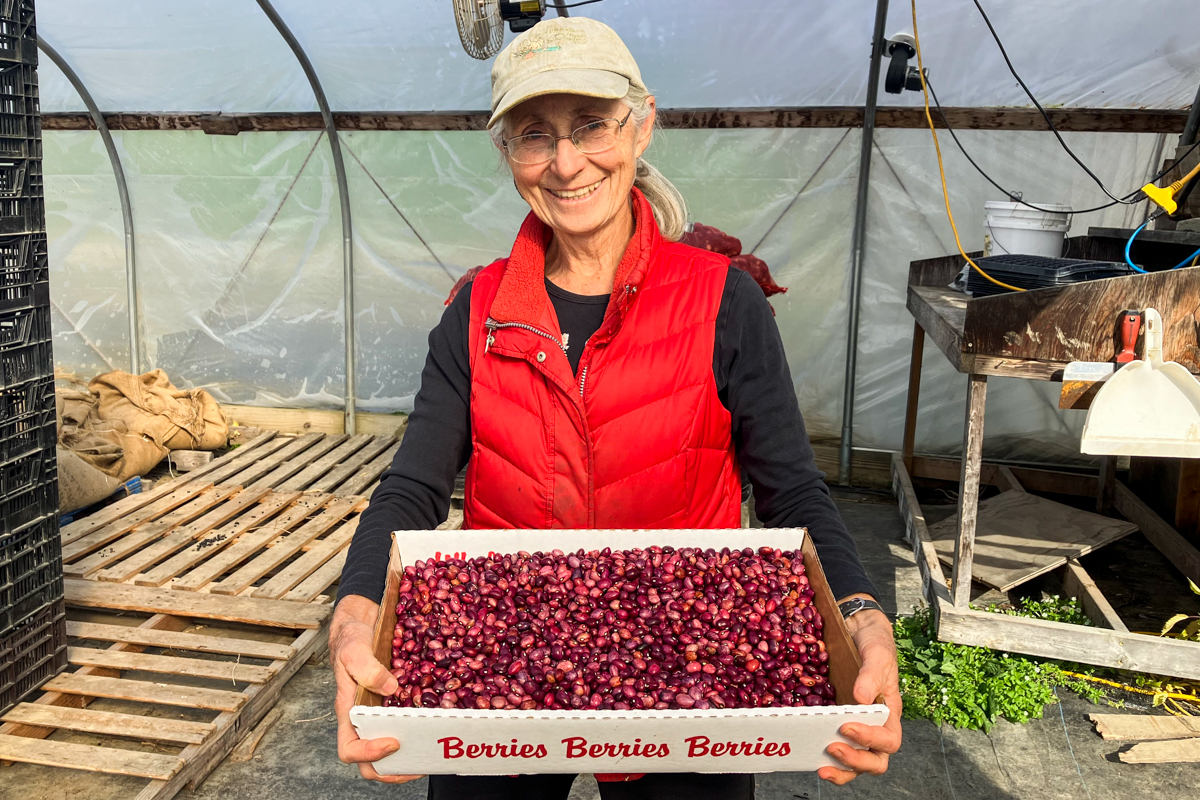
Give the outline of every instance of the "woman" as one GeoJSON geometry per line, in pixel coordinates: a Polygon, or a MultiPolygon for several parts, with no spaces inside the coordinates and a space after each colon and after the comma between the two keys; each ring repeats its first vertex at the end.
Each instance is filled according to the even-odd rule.
{"type": "MultiPolygon", "coordinates": [[[[640,158],[651,142],[656,107],[627,48],[608,26],[582,17],[544,21],[514,40],[495,60],[490,129],[530,210],[508,258],[489,266],[459,293],[430,337],[430,351],[403,445],[364,513],[346,561],[331,631],[331,654],[336,677],[339,756],[370,779],[399,783],[417,776],[379,776],[370,764],[404,745],[392,739],[359,740],[348,719],[356,682],[386,695],[395,692],[398,683],[372,655],[371,639],[393,530],[433,528],[446,518],[455,475],[468,464],[464,509],[467,528],[738,528],[743,470],[753,484],[758,516],[770,527],[808,526],[830,582],[845,612],[864,661],[854,697],[865,704],[882,697],[893,712],[886,727],[847,724],[841,732],[869,750],[834,744],[829,750],[846,768],[823,767],[820,777],[842,784],[862,772],[881,773],[900,744],[900,702],[891,625],[872,599],[874,591],[812,458],[777,328],[761,289],[724,257],[677,243],[687,218],[682,198],[665,178],[640,158]]],[[[603,798],[752,798],[753,776],[663,774],[601,784],[603,798]]],[[[566,798],[574,775],[509,777],[432,776],[430,798],[566,798]]]]}

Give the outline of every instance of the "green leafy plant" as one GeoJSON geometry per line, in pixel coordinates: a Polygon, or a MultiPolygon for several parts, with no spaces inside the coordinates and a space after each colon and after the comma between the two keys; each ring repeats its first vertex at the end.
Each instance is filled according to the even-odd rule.
{"type": "MultiPolygon", "coordinates": [[[[1164,636],[1170,635],[1182,639],[1200,642],[1200,615],[1176,614],[1166,621],[1160,634],[1164,636]],[[1171,633],[1175,626],[1188,620],[1192,620],[1178,633],[1171,633]]],[[[1189,579],[1190,590],[1195,594],[1200,595],[1200,588],[1194,582],[1189,579]]]]}
{"type": "MultiPolygon", "coordinates": [[[[989,731],[1000,717],[1020,724],[1042,716],[1045,706],[1056,701],[1055,687],[1063,687],[1098,703],[1105,696],[1094,684],[1066,675],[1059,663],[1000,653],[992,650],[937,641],[930,610],[920,608],[912,616],[896,619],[895,630],[905,717],[929,719],[937,724],[948,723],[956,727],[989,731]]],[[[1054,597],[1030,608],[1029,603],[1011,613],[1070,621],[1074,613],[1068,604],[1054,597]]]]}
{"type": "Polygon", "coordinates": [[[1085,613],[1077,599],[1055,595],[1044,599],[1025,598],[1015,608],[1002,608],[993,603],[985,609],[990,612],[1001,613],[1012,616],[1020,616],[1078,625],[1091,626],[1092,622],[1085,613]]]}

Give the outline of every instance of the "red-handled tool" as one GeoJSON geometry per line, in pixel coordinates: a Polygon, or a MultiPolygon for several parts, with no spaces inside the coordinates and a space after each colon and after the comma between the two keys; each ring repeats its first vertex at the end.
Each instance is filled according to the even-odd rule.
{"type": "Polygon", "coordinates": [[[1142,314],[1138,311],[1128,310],[1122,313],[1121,324],[1121,336],[1122,348],[1115,358],[1117,363],[1128,363],[1134,361],[1137,357],[1134,351],[1142,320],[1142,314]]]}

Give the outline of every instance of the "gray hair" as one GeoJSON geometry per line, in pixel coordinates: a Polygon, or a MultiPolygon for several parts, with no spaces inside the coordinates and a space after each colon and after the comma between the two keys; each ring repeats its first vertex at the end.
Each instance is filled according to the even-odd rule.
{"type": "MultiPolygon", "coordinates": [[[[640,156],[637,160],[634,184],[645,196],[651,207],[657,224],[664,239],[668,241],[678,241],[685,232],[688,214],[686,203],[681,193],[664,175],[640,156]]],[[[631,119],[639,131],[649,117],[651,109],[648,100],[651,95],[647,89],[632,86],[622,101],[632,112],[631,119]]],[[[489,132],[495,144],[502,149],[506,133],[506,118],[502,118],[489,132]]]]}

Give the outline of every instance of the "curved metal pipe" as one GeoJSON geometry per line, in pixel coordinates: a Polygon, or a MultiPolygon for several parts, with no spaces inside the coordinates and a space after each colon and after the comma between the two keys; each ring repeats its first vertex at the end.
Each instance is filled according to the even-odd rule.
{"type": "MultiPolygon", "coordinates": [[[[1182,134],[1177,145],[1177,153],[1180,148],[1191,146],[1197,140],[1200,133],[1200,88],[1198,88],[1196,97],[1192,105],[1182,134]]],[[[1192,179],[1182,191],[1176,199],[1180,209],[1185,209],[1188,205],[1191,195],[1200,181],[1192,179]]],[[[1151,169],[1152,173],[1157,169],[1151,169]]]]}
{"type": "Polygon", "coordinates": [[[335,169],[340,201],[343,239],[343,271],[345,318],[345,408],[344,429],[347,434],[355,435],[355,359],[352,231],[350,201],[346,173],[339,140],[331,111],[315,70],[301,46],[269,0],[256,0],[293,52],[300,64],[310,84],[318,104],[329,140],[335,169]]]}
{"type": "Polygon", "coordinates": [[[137,280],[132,209],[127,184],[118,152],[102,114],[92,97],[76,73],[57,51],[38,34],[37,41],[39,49],[47,55],[69,80],[83,101],[101,137],[109,157],[115,176],[122,211],[125,242],[130,348],[130,372],[136,375],[141,372],[140,308],[137,287],[137,280]]]}
{"type": "Polygon", "coordinates": [[[1198,87],[1196,97],[1191,106],[1189,114],[1181,137],[1178,146],[1185,147],[1190,146],[1197,138],[1197,134],[1200,133],[1200,87],[1198,87]]]}
{"type": "Polygon", "coordinates": [[[847,335],[847,352],[845,369],[838,485],[850,485],[853,429],[853,418],[862,278],[865,247],[870,174],[879,80],[884,44],[888,5],[888,0],[878,0],[876,12],[863,125],[855,214],[853,225],[851,277],[847,335]]]}

